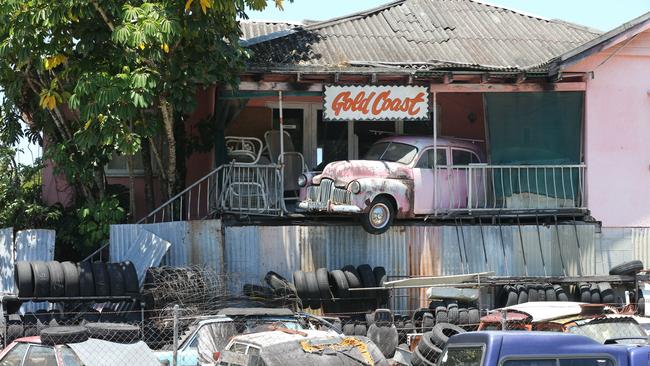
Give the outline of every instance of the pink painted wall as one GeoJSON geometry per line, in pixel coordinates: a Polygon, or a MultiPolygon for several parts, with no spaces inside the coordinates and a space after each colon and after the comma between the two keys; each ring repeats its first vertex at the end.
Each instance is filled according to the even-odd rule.
{"type": "Polygon", "coordinates": [[[566,71],[593,72],[593,77],[587,81],[585,121],[585,150],[587,169],[587,205],[594,217],[608,227],[650,226],[650,30],[645,30],[628,43],[623,42],[616,46],[591,56],[572,66],[566,71]],[[625,45],[621,50],[619,45],[625,45]]]}

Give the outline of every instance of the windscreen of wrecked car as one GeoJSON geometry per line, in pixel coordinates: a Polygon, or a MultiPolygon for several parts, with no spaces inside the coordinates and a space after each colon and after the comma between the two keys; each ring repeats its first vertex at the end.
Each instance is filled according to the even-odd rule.
{"type": "Polygon", "coordinates": [[[364,160],[375,160],[391,162],[395,162],[403,164],[409,164],[415,157],[417,155],[418,149],[414,146],[406,144],[394,142],[381,142],[373,145],[371,147],[364,158],[364,160]]]}

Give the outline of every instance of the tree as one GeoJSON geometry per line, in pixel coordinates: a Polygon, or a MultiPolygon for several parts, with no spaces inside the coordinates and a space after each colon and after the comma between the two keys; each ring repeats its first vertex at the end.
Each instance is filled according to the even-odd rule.
{"type": "MultiPolygon", "coordinates": [[[[177,147],[178,133],[184,129],[174,128],[180,117],[196,108],[196,88],[225,83],[234,84],[248,54],[239,44],[240,31],[238,18],[246,18],[247,9],[260,10],[267,6],[266,0],[167,0],[147,1],[125,0],[24,0],[0,0],[0,90],[5,96],[1,112],[0,133],[10,140],[22,132],[16,132],[15,121],[22,119],[28,122],[31,134],[43,134],[47,146],[45,158],[53,160],[58,173],[63,173],[74,189],[79,214],[114,208],[115,197],[107,193],[104,167],[113,154],[132,156],[146,144],[146,153],[153,155],[160,172],[164,195],[169,197],[183,187],[178,175],[177,147]]],[[[282,0],[274,0],[275,6],[282,8],[282,0]]]]}

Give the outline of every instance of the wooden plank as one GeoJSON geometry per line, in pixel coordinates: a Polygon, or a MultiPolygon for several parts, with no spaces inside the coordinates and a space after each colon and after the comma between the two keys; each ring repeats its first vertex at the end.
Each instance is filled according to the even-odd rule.
{"type": "Polygon", "coordinates": [[[563,91],[582,91],[586,90],[586,82],[566,82],[564,83],[548,83],[544,84],[532,83],[508,84],[458,84],[454,83],[450,84],[442,84],[434,83],[430,84],[430,92],[477,92],[481,93],[488,92],[531,92],[554,91],[562,92],[563,91]]]}
{"type": "MultiPolygon", "coordinates": [[[[253,81],[242,81],[239,86],[239,91],[298,91],[323,92],[323,83],[300,83],[278,82],[273,82],[261,81],[257,82],[253,81]]],[[[230,90],[230,87],[226,88],[230,90]]]]}

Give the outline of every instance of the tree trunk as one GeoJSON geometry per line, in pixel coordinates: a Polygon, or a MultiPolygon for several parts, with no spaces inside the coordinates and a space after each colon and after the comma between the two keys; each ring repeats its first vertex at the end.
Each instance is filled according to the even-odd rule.
{"type": "Polygon", "coordinates": [[[146,139],[142,146],[142,155],[144,175],[144,191],[145,205],[147,212],[147,214],[152,212],[155,208],[155,198],[153,190],[153,175],[151,161],[151,152],[149,139],[146,139]]]}
{"type": "Polygon", "coordinates": [[[134,165],[134,155],[127,155],[127,167],[129,182],[129,209],[128,222],[134,223],[136,219],[137,214],[136,209],[136,205],[135,194],[136,196],[135,188],[134,165]]]}
{"type": "Polygon", "coordinates": [[[174,126],[173,109],[167,100],[165,96],[160,96],[160,108],[162,113],[163,123],[167,140],[168,157],[167,158],[168,162],[167,167],[167,190],[171,198],[175,194],[176,184],[176,143],[174,133],[174,126]]]}

